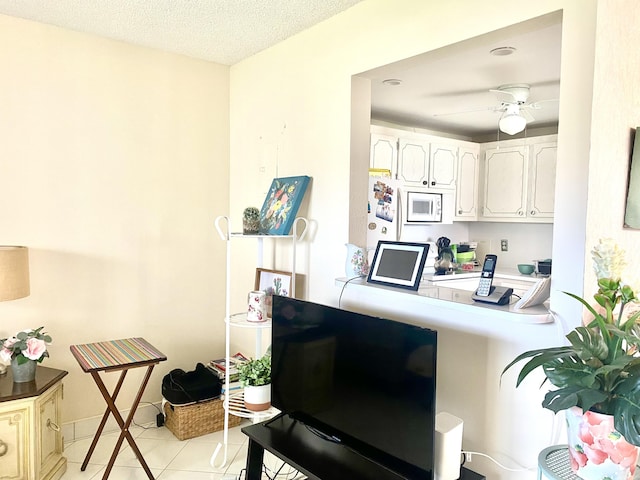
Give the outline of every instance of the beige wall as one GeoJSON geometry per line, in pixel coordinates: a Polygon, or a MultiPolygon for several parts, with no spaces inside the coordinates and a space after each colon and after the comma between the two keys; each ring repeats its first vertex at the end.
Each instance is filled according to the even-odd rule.
{"type": "MultiPolygon", "coordinates": [[[[354,74],[561,10],[563,29],[558,178],[556,220],[553,233],[554,283],[552,306],[560,319],[557,326],[529,330],[526,336],[508,333],[518,331],[504,325],[504,335],[495,336],[442,328],[440,345],[443,362],[439,363],[438,410],[449,411],[469,422],[463,446],[490,454],[511,467],[530,467],[529,472],[506,472],[478,456],[471,467],[496,479],[534,478],[537,452],[555,439],[551,436],[561,424],[539,406],[541,394],[537,384],[515,390],[513,377],[505,379],[501,388],[498,381],[501,369],[523,349],[562,343],[563,329],[579,322],[579,305],[561,294],[562,289],[582,293],[586,253],[585,240],[595,38],[596,0],[549,0],[515,3],[511,0],[441,2],[368,0],[231,68],[231,216],[239,220],[241,209],[249,203],[260,203],[272,177],[305,174],[313,176],[308,215],[314,221],[313,240],[303,258],[301,270],[309,276],[309,300],[336,305],[339,292],[332,279],[343,275],[344,243],[361,232],[349,222],[348,207],[352,219],[359,217],[365,206],[356,202],[361,190],[350,176],[366,173],[366,130],[351,125],[364,117],[361,106],[352,107],[352,87],[356,87],[354,101],[366,97],[366,89],[351,80],[354,74]],[[485,372],[484,398],[473,399],[473,392],[460,392],[465,382],[478,380],[478,372],[485,372]],[[454,355],[461,348],[466,355],[454,355]]],[[[234,257],[241,276],[248,277],[254,265],[252,256],[241,253],[234,257]]],[[[250,283],[238,281],[233,284],[233,297],[243,299],[250,283]]],[[[284,268],[286,259],[275,259],[275,266],[284,268]]]]}
{"type": "MultiPolygon", "coordinates": [[[[637,26],[640,15],[640,4],[633,0],[600,0],[598,4],[596,58],[594,80],[593,115],[592,121],[586,240],[588,250],[603,237],[613,237],[627,252],[627,266],[624,279],[634,285],[637,292],[640,288],[640,273],[637,267],[640,263],[640,230],[623,229],[629,164],[635,127],[640,126],[640,57],[637,46],[640,42],[640,31],[637,26]]],[[[592,294],[596,289],[595,275],[589,267],[585,280],[585,290],[592,294]]]]}
{"type": "MultiPolygon", "coordinates": [[[[65,383],[64,422],[102,413],[105,406],[89,376],[82,373],[68,350],[70,344],[143,335],[170,358],[156,369],[143,401],[159,401],[161,376],[170,368],[193,368],[195,362],[223,352],[224,280],[219,267],[224,261],[224,244],[214,233],[213,218],[228,211],[229,68],[0,15],[0,231],[0,244],[22,244],[30,247],[31,275],[31,297],[0,304],[0,338],[25,328],[44,325],[55,341],[44,365],[70,371],[65,383]]],[[[134,371],[121,394],[123,407],[129,405],[141,372],[134,371]]],[[[113,384],[116,374],[109,374],[108,382],[113,384]]]]}

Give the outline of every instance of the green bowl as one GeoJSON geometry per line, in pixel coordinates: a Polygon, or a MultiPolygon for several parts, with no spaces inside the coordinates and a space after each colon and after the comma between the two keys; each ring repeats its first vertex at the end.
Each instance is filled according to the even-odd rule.
{"type": "Polygon", "coordinates": [[[517,266],[520,273],[525,275],[529,275],[533,273],[535,268],[533,264],[518,264],[517,266]]]}
{"type": "Polygon", "coordinates": [[[456,255],[456,262],[459,263],[465,263],[470,262],[474,260],[475,252],[471,251],[472,252],[457,252],[456,255]]]}

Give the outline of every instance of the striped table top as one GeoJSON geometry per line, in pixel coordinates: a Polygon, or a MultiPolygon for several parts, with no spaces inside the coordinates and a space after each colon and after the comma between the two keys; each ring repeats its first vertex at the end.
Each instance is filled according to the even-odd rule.
{"type": "Polygon", "coordinates": [[[141,366],[145,364],[157,363],[166,360],[166,356],[141,337],[115,340],[69,346],[71,352],[85,372],[101,370],[115,369],[130,366],[141,366]]]}

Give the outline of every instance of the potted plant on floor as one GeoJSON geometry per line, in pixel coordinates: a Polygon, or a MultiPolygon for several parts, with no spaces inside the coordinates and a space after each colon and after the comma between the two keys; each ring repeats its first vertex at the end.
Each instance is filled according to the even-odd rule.
{"type": "Polygon", "coordinates": [[[244,388],[244,404],[247,409],[253,411],[262,411],[268,409],[271,404],[271,356],[268,354],[258,359],[252,359],[239,365],[239,379],[240,383],[244,388]]]}
{"type": "Polygon", "coordinates": [[[522,360],[528,360],[522,368],[517,379],[516,387],[533,371],[541,366],[548,381],[557,388],[545,394],[542,406],[555,412],[564,411],[567,419],[569,451],[573,471],[584,479],[598,479],[625,480],[633,478],[640,442],[640,341],[639,303],[632,288],[621,281],[621,273],[624,266],[624,253],[611,239],[601,241],[592,251],[592,255],[599,288],[593,305],[577,295],[565,292],[585,307],[584,325],[577,327],[566,336],[570,345],[533,350],[523,353],[506,366],[502,374],[522,360]]]}

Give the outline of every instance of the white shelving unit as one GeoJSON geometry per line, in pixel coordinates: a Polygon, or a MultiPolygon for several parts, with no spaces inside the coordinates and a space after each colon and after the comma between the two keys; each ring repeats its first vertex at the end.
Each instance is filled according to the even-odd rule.
{"type": "MultiPolygon", "coordinates": [[[[296,276],[296,255],[297,243],[303,240],[307,232],[308,226],[308,220],[302,217],[295,218],[291,235],[247,235],[232,232],[230,219],[226,216],[220,216],[215,219],[215,227],[221,239],[226,242],[226,282],[225,305],[225,355],[226,363],[229,364],[230,353],[230,341],[232,328],[254,329],[255,333],[255,358],[262,356],[262,339],[263,331],[271,328],[271,318],[263,322],[248,322],[246,312],[238,313],[231,313],[231,277],[232,273],[231,258],[232,245],[236,239],[253,239],[257,244],[257,268],[263,267],[264,241],[283,241],[288,239],[292,244],[291,283],[291,296],[295,298],[296,276]]],[[[224,419],[223,442],[219,443],[212,455],[210,463],[215,468],[220,468],[227,465],[228,430],[230,414],[241,417],[261,421],[278,413],[276,409],[272,407],[267,410],[259,412],[250,411],[245,408],[243,392],[229,394],[229,375],[225,377],[224,419]],[[223,456],[221,463],[216,464],[216,460],[222,450],[223,456]]]]}

